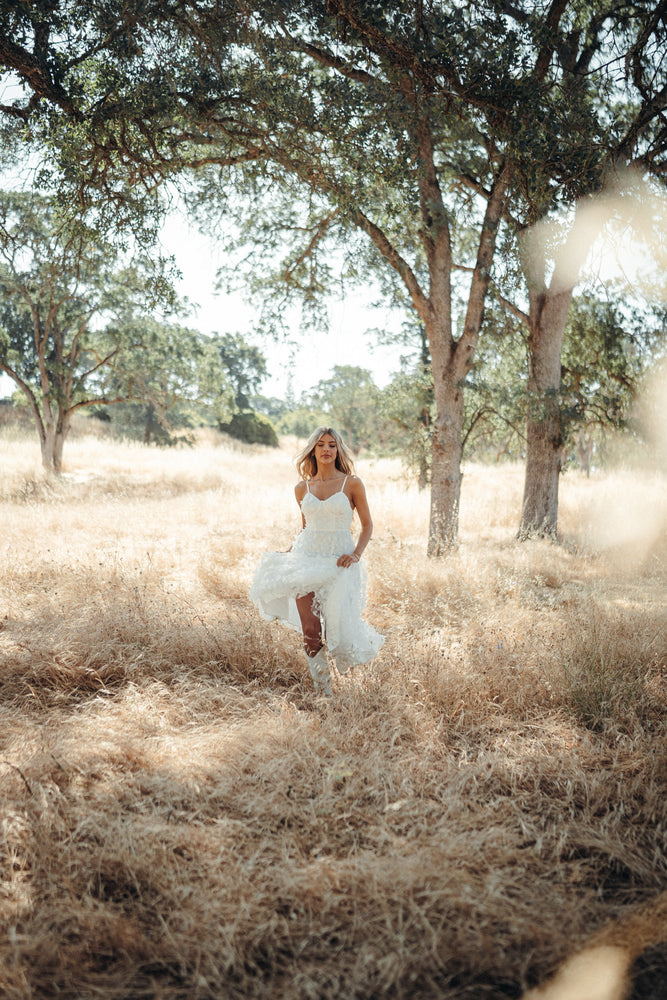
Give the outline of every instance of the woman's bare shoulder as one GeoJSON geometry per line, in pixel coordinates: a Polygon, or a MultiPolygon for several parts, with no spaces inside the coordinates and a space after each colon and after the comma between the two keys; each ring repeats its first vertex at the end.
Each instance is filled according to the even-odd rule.
{"type": "Polygon", "coordinates": [[[295,495],[298,501],[301,502],[307,491],[307,483],[303,480],[296,485],[294,489],[295,495]]]}
{"type": "Polygon", "coordinates": [[[360,503],[364,502],[366,496],[364,484],[360,477],[353,475],[349,475],[345,487],[345,491],[355,507],[360,503]]]}

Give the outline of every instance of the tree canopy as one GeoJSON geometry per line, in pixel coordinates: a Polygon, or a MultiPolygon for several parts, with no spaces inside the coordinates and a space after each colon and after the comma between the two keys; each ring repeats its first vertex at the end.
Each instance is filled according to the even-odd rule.
{"type": "Polygon", "coordinates": [[[74,412],[86,408],[140,399],[161,420],[176,401],[195,396],[199,403],[206,399],[221,416],[230,410],[225,374],[216,349],[193,331],[153,316],[155,276],[147,262],[124,260],[118,250],[89,233],[64,226],[51,202],[35,193],[0,193],[0,370],[12,379],[30,407],[39,437],[44,467],[59,472],[61,468],[63,448],[74,412]]]}
{"type": "MultiPolygon", "coordinates": [[[[166,178],[193,172],[196,199],[208,212],[242,214],[252,242],[273,256],[270,270],[254,264],[259,286],[278,278],[284,291],[312,301],[337,278],[330,247],[344,247],[346,276],[361,277],[379,263],[425,326],[432,361],[435,408],[432,438],[430,553],[443,553],[456,540],[464,416],[463,386],[475,360],[491,280],[501,281],[495,250],[545,213],[600,191],[622,165],[664,177],[667,146],[665,40],[665,2],[580,3],[495,0],[478,4],[386,2],[196,2],[183,4],[111,0],[104,4],[3,4],[1,60],[29,89],[0,108],[23,132],[48,143],[63,175],[76,187],[81,203],[104,221],[111,205],[116,220],[150,222],[158,186],[166,178]],[[276,266],[276,247],[287,231],[293,241],[276,266]],[[467,277],[460,311],[454,293],[459,274],[467,277]]],[[[536,402],[529,441],[552,492],[560,445],[558,414],[541,415],[560,375],[560,343],[570,300],[560,287],[537,282],[532,268],[530,387],[536,402]],[[548,343],[547,364],[539,353],[548,343]]]]}

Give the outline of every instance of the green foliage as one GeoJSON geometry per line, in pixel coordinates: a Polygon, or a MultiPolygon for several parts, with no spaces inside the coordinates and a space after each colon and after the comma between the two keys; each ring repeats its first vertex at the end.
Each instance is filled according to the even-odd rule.
{"type": "MultiPolygon", "coordinates": [[[[660,92],[664,78],[655,66],[665,32],[650,3],[569,6],[558,21],[545,22],[544,10],[522,1],[501,12],[497,4],[452,5],[441,2],[411,8],[400,1],[362,5],[353,12],[345,4],[295,3],[190,3],[182,10],[140,0],[112,0],[100,5],[67,1],[60,4],[3,4],[0,13],[0,28],[15,44],[12,68],[34,87],[32,101],[23,95],[4,107],[29,122],[33,134],[47,141],[65,176],[103,208],[111,201],[125,220],[139,208],[148,218],[156,182],[188,168],[212,165],[209,186],[220,203],[221,187],[215,165],[251,167],[245,177],[257,190],[286,183],[293,192],[304,182],[316,195],[309,221],[301,212],[307,246],[331,220],[325,201],[339,208],[338,222],[357,205],[366,205],[378,223],[390,233],[413,198],[417,170],[410,124],[414,106],[404,85],[409,77],[416,81],[419,102],[435,124],[443,184],[467,174],[478,180],[487,158],[480,140],[485,137],[515,158],[521,194],[532,216],[598,187],[608,143],[620,140],[638,97],[660,92]],[[539,76],[536,61],[547,59],[549,71],[539,76]],[[36,75],[34,65],[48,65],[49,74],[36,75]],[[626,77],[618,79],[624,56],[626,77]]],[[[317,290],[318,274],[296,244],[285,256],[285,270],[302,291],[317,290]]],[[[641,133],[647,148],[659,151],[660,120],[649,119],[641,133]]],[[[261,243],[272,234],[272,224],[255,215],[261,243]]],[[[420,246],[416,226],[409,237],[420,246]]],[[[227,183],[221,198],[232,201],[227,183]]]]}
{"type": "MultiPolygon", "coordinates": [[[[599,452],[608,436],[616,430],[638,432],[632,420],[639,384],[667,343],[667,324],[662,310],[641,305],[636,301],[629,306],[621,288],[613,298],[610,290],[604,299],[589,290],[574,298],[568,320],[564,344],[561,390],[552,397],[558,403],[567,462],[576,460],[584,467],[590,467],[590,446],[599,452]]],[[[464,432],[465,455],[480,461],[521,458],[525,446],[523,430],[528,411],[527,384],[528,348],[526,327],[492,299],[485,316],[484,334],[473,366],[466,380],[464,432]]],[[[400,430],[394,442],[424,483],[424,470],[430,466],[428,429],[433,418],[431,370],[418,363],[413,359],[382,393],[382,411],[400,430]]],[[[540,405],[531,399],[531,413],[540,405]]],[[[414,352],[419,348],[413,338],[414,352]]]]}
{"type": "MultiPolygon", "coordinates": [[[[299,301],[307,322],[326,323],[323,296],[349,281],[379,282],[384,298],[416,309],[429,332],[440,411],[432,426],[435,441],[448,424],[447,449],[458,463],[462,436],[469,449],[513,426],[521,405],[516,376],[522,366],[508,337],[496,359],[494,342],[474,367],[489,280],[505,286],[509,276],[503,262],[494,264],[495,236],[506,246],[522,228],[548,213],[601,190],[611,173],[625,163],[664,178],[667,125],[663,116],[666,79],[664,11],[649,0],[596,4],[475,3],[335,2],[193,2],[177,7],[140,0],[64,3],[8,4],[0,6],[0,34],[16,42],[4,63],[34,90],[3,109],[26,123],[26,132],[47,145],[55,166],[98,226],[130,224],[143,240],[162,209],[155,193],[166,180],[191,173],[190,206],[219,233],[221,216],[236,223],[235,236],[227,241],[227,279],[244,283],[265,302],[263,325],[272,330],[284,328],[287,304],[299,301]],[[452,432],[455,396],[464,386],[468,392],[466,426],[452,432]],[[484,222],[486,208],[493,203],[496,216],[484,222]]],[[[357,448],[384,435],[370,407],[344,401],[341,387],[326,387],[337,402],[316,402],[343,425],[357,448]]],[[[448,493],[449,513],[439,519],[454,522],[456,476],[443,473],[437,494],[448,493]]],[[[237,407],[246,408],[249,393],[237,383],[237,407]]],[[[564,402],[578,393],[575,375],[564,402]]]]}
{"type": "Polygon", "coordinates": [[[183,426],[193,422],[214,422],[227,419],[234,410],[234,394],[215,346],[209,338],[196,331],[177,324],[161,322],[151,317],[138,317],[123,331],[132,349],[123,351],[115,372],[118,388],[125,391],[126,398],[135,400],[152,411],[155,420],[166,431],[170,423],[183,426]]]}
{"type": "Polygon", "coordinates": [[[327,425],[328,416],[323,410],[316,410],[307,406],[300,406],[283,414],[277,421],[278,430],[281,434],[297,436],[306,440],[316,427],[327,425]]]}
{"type": "Polygon", "coordinates": [[[97,239],[93,231],[65,225],[52,201],[41,196],[5,193],[0,198],[0,369],[14,381],[30,405],[40,438],[44,463],[59,469],[62,448],[73,412],[85,407],[114,405],[131,400],[138,401],[151,414],[150,421],[166,435],[169,411],[187,401],[209,411],[219,420],[230,415],[232,402],[218,352],[198,333],[148,314],[164,276],[145,261],[128,262],[116,248],[97,239]]]}
{"type": "Polygon", "coordinates": [[[465,381],[465,394],[464,443],[466,455],[478,461],[498,461],[503,458],[516,459],[521,456],[524,446],[523,426],[526,418],[526,385],[528,365],[527,330],[514,316],[502,309],[493,295],[485,314],[483,334],[475,361],[465,381]]]}
{"type": "Polygon", "coordinates": [[[240,410],[250,409],[252,396],[257,393],[267,374],[266,359],[258,347],[249,344],[240,334],[214,334],[211,340],[212,349],[217,350],[226,380],[233,390],[235,406],[240,410]]]}
{"type": "MultiPolygon", "coordinates": [[[[474,363],[465,381],[463,440],[465,457],[480,461],[497,461],[502,457],[517,458],[523,446],[522,424],[525,419],[525,385],[527,362],[526,337],[521,325],[492,299],[485,313],[483,333],[474,363]]],[[[421,324],[406,322],[398,338],[408,351],[403,357],[401,370],[381,392],[381,413],[394,424],[393,448],[405,458],[409,469],[415,473],[422,489],[430,480],[432,428],[435,415],[432,369],[428,348],[421,324]]]]}
{"type": "Polygon", "coordinates": [[[132,386],[125,400],[110,407],[95,408],[97,413],[103,415],[128,437],[164,445],[183,440],[183,431],[201,425],[213,426],[230,419],[235,409],[234,394],[214,345],[209,338],[196,331],[173,324],[160,323],[148,316],[142,320],[143,332],[141,339],[136,339],[132,351],[118,366],[119,385],[132,386]]]}
{"type": "Polygon", "coordinates": [[[250,444],[259,444],[271,447],[278,447],[279,443],[275,427],[269,419],[262,414],[250,411],[242,411],[234,414],[228,422],[220,424],[220,429],[232,437],[250,444]]]}
{"type": "Polygon", "coordinates": [[[250,344],[240,334],[214,334],[209,341],[209,349],[217,360],[217,367],[221,373],[221,384],[229,385],[231,392],[231,413],[218,417],[218,424],[221,430],[233,437],[248,443],[255,443],[275,447],[279,444],[275,427],[268,415],[256,411],[251,407],[255,401],[263,398],[256,395],[267,373],[266,359],[260,349],[250,344]]]}
{"type": "Polygon", "coordinates": [[[415,368],[405,369],[394,376],[390,382],[381,392],[379,398],[379,410],[382,418],[390,422],[393,432],[390,439],[391,449],[402,456],[411,472],[415,473],[421,490],[426,487],[430,480],[431,430],[434,415],[433,382],[430,364],[425,367],[421,363],[415,368]]]}
{"type": "Polygon", "coordinates": [[[335,427],[355,453],[362,449],[382,450],[387,438],[379,414],[379,392],[370,374],[366,369],[347,365],[334,365],[331,370],[331,377],[318,381],[309,397],[313,407],[323,412],[329,425],[335,427]]]}
{"type": "Polygon", "coordinates": [[[649,308],[629,307],[619,299],[599,299],[589,292],[576,298],[569,314],[563,355],[561,412],[568,436],[572,435],[580,424],[605,426],[618,429],[627,428],[638,384],[658,349],[667,343],[667,329],[664,318],[649,308]]]}
{"type": "Polygon", "coordinates": [[[255,412],[263,414],[276,422],[284,415],[290,412],[291,407],[287,400],[284,400],[277,397],[267,397],[260,394],[256,394],[251,397],[251,407],[255,412]]]}

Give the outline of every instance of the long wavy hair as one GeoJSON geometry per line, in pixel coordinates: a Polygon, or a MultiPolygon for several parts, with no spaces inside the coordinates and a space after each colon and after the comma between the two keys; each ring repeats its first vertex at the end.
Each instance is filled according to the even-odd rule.
{"type": "Polygon", "coordinates": [[[330,427],[320,426],[310,436],[304,448],[296,457],[296,465],[298,472],[302,479],[307,480],[313,479],[317,472],[317,465],[315,455],[315,447],[324,434],[329,434],[334,438],[337,448],[335,467],[346,475],[352,475],[354,471],[353,461],[347,448],[338,432],[330,427]]]}

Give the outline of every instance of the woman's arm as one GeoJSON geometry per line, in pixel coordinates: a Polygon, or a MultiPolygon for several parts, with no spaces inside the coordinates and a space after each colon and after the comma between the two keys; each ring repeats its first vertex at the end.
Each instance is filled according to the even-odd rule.
{"type": "Polygon", "coordinates": [[[337,565],[347,567],[359,561],[372,536],[373,530],[373,524],[366,496],[364,484],[358,477],[352,477],[349,496],[360,520],[361,530],[353,553],[341,556],[337,561],[337,565]]]}
{"type": "MultiPolygon", "coordinates": [[[[301,481],[296,485],[295,490],[295,497],[300,509],[301,509],[301,504],[306,494],[307,490],[307,486],[305,481],[301,481]]],[[[306,522],[305,517],[301,511],[302,527],[304,529],[306,522]]]]}

